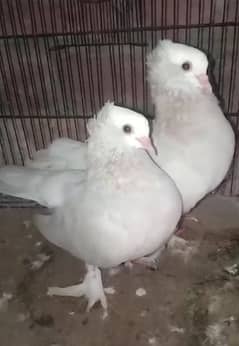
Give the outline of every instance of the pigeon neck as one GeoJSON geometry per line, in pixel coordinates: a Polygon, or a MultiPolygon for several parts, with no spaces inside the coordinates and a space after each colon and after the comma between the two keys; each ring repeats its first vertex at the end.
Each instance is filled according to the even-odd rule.
{"type": "Polygon", "coordinates": [[[200,88],[196,87],[191,87],[193,88],[164,88],[156,89],[152,90],[152,95],[155,101],[159,100],[160,103],[162,98],[163,99],[167,99],[167,102],[170,103],[174,102],[179,103],[184,103],[186,99],[188,103],[189,100],[193,100],[198,97],[202,94],[202,90],[200,88]]]}
{"type": "Polygon", "coordinates": [[[90,140],[88,143],[88,158],[89,164],[92,169],[96,169],[100,168],[101,169],[105,167],[113,165],[120,161],[125,160],[128,158],[133,156],[132,153],[132,149],[127,147],[127,149],[124,144],[120,144],[117,146],[112,144],[111,142],[94,140],[90,140]]]}
{"type": "Polygon", "coordinates": [[[194,96],[189,96],[181,93],[176,95],[176,94],[170,96],[170,98],[168,93],[162,94],[154,100],[155,106],[156,119],[155,120],[159,127],[165,125],[169,126],[169,125],[174,127],[177,126],[177,122],[181,123],[184,122],[189,122],[194,121],[194,110],[197,103],[200,98],[200,95],[194,96]]]}

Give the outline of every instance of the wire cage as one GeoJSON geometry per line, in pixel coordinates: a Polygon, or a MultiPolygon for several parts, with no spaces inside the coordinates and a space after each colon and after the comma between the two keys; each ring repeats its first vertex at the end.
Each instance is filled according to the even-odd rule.
{"type": "MultiPolygon", "coordinates": [[[[233,124],[237,134],[239,127],[239,36],[239,1],[233,0],[90,0],[0,0],[0,163],[5,164],[21,164],[37,150],[47,146],[53,139],[65,136],[75,139],[85,140],[86,134],[86,122],[108,99],[153,116],[153,110],[147,84],[146,56],[161,38],[168,38],[193,45],[206,51],[213,60],[213,74],[225,114],[233,124]]],[[[223,193],[230,195],[239,194],[239,182],[238,156],[236,151],[232,170],[223,188],[223,193]]],[[[0,206],[30,206],[26,202],[1,196],[0,206]]]]}

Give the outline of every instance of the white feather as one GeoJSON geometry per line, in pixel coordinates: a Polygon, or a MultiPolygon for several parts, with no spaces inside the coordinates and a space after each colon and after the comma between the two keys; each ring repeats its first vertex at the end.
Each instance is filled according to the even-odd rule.
{"type": "Polygon", "coordinates": [[[28,160],[24,163],[27,167],[44,169],[85,169],[87,164],[87,143],[80,142],[66,138],[59,138],[52,142],[49,147],[36,152],[32,160],[28,160]]]}
{"type": "Polygon", "coordinates": [[[85,172],[74,170],[62,171],[41,169],[41,170],[33,168],[12,166],[8,166],[0,168],[0,192],[5,194],[35,201],[43,206],[53,208],[63,204],[64,198],[68,198],[77,185],[83,183],[85,176],[85,172]]]}

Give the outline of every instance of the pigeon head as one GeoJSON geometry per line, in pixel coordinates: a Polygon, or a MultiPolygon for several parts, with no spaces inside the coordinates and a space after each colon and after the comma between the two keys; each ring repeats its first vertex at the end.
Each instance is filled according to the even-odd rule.
{"type": "Polygon", "coordinates": [[[169,40],[161,40],[156,47],[148,57],[147,63],[149,71],[149,78],[152,88],[156,88],[156,92],[161,92],[165,90],[176,94],[179,92],[183,92],[192,94],[203,90],[211,93],[211,86],[209,82],[207,73],[208,65],[208,60],[206,55],[201,51],[193,47],[179,43],[175,43],[169,40]]]}
{"type": "Polygon", "coordinates": [[[150,130],[148,120],[141,114],[123,107],[115,106],[113,103],[107,102],[97,115],[97,117],[88,122],[88,130],[90,135],[89,142],[97,142],[99,146],[103,146],[109,150],[114,150],[119,152],[123,152],[135,149],[151,149],[152,145],[150,137],[150,130]]]}

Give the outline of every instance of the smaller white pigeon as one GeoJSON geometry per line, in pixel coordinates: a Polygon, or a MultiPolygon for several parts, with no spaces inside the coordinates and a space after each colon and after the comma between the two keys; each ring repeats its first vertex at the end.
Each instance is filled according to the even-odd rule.
{"type": "MultiPolygon", "coordinates": [[[[84,296],[88,299],[88,310],[99,300],[107,315],[107,302],[102,282],[100,268],[110,268],[115,267],[125,262],[139,260],[148,262],[148,255],[158,253],[172,235],[179,220],[182,212],[182,205],[181,196],[174,183],[167,174],[154,164],[145,151],[151,148],[150,131],[148,121],[140,114],[125,108],[115,106],[108,102],[98,114],[97,119],[90,120],[88,126],[90,135],[87,150],[87,169],[83,174],[80,170],[80,183],[75,185],[69,184],[69,188],[65,190],[65,195],[62,204],[54,209],[51,215],[38,215],[35,220],[36,224],[40,231],[49,241],[66,250],[86,263],[87,273],[83,282],[73,286],[63,288],[53,287],[48,290],[49,295],[84,296]]],[[[12,187],[11,194],[15,188],[17,196],[21,187],[14,181],[8,181],[8,177],[0,172],[0,192],[5,184],[12,187]]],[[[39,193],[33,184],[31,198],[39,200],[39,193]]],[[[42,174],[42,170],[31,169],[33,175],[42,174]]],[[[21,171],[19,179],[20,185],[25,171],[21,171]]],[[[14,167],[10,167],[9,171],[14,171],[14,167]]],[[[49,184],[49,199],[51,191],[49,184]]],[[[3,189],[6,194],[8,189],[3,189]]]]}

